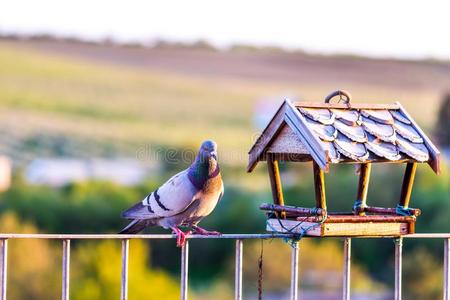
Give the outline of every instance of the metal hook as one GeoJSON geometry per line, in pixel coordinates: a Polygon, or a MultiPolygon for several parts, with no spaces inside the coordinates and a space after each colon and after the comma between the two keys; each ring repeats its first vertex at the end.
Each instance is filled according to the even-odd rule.
{"type": "Polygon", "coordinates": [[[346,101],[343,103],[348,104],[349,104],[351,100],[351,94],[348,92],[344,90],[336,90],[325,97],[325,103],[330,103],[331,99],[337,96],[339,96],[338,104],[339,103],[342,101],[346,101]],[[345,96],[345,100],[344,98],[345,96]]]}

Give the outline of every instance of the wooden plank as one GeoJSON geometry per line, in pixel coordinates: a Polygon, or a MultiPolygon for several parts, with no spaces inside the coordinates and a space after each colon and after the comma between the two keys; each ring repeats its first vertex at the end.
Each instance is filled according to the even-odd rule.
{"type": "Polygon", "coordinates": [[[259,161],[259,157],[261,156],[278,132],[282,129],[282,125],[284,121],[284,117],[287,106],[287,101],[286,99],[279,108],[266,127],[253,145],[249,152],[249,162],[247,168],[247,172],[251,172],[259,161]]]}
{"type": "Polygon", "coordinates": [[[291,217],[293,215],[311,216],[321,216],[325,215],[326,210],[320,209],[315,209],[300,207],[289,206],[279,205],[274,205],[265,203],[260,205],[260,209],[262,210],[269,211],[282,212],[291,213],[291,217]]]}
{"type": "MultiPolygon", "coordinates": [[[[367,196],[370,178],[371,168],[371,163],[364,163],[362,164],[361,164],[359,180],[357,194],[357,201],[361,201],[361,208],[367,207],[366,206],[367,196]]],[[[360,214],[358,215],[363,216],[366,214],[363,210],[362,210],[355,211],[355,214],[360,214]]]]}
{"type": "MultiPolygon", "coordinates": [[[[380,214],[397,215],[396,208],[392,208],[376,207],[372,207],[368,206],[370,207],[366,207],[363,209],[366,213],[367,212],[375,214],[380,214]]],[[[412,209],[411,210],[413,216],[418,216],[421,214],[421,210],[416,208],[412,209]]]]}
{"type": "Polygon", "coordinates": [[[267,222],[266,230],[273,232],[288,233],[290,232],[300,234],[307,230],[305,235],[310,236],[375,236],[399,236],[409,234],[409,230],[410,228],[408,222],[378,223],[329,223],[302,222],[300,221],[287,220],[269,219],[267,222]]]}
{"type": "Polygon", "coordinates": [[[297,154],[309,155],[308,151],[298,136],[298,134],[294,132],[287,124],[282,124],[280,130],[273,140],[268,146],[264,152],[274,153],[297,154]]]}
{"type": "MultiPolygon", "coordinates": [[[[306,162],[313,160],[312,156],[308,154],[286,153],[282,153],[267,151],[262,154],[258,159],[258,161],[267,161],[267,153],[274,153],[278,161],[306,162]]],[[[392,161],[387,159],[378,157],[374,158],[369,157],[368,160],[371,163],[379,163],[396,164],[400,164],[412,162],[418,162],[413,159],[405,157],[396,161],[392,161]]],[[[328,162],[331,164],[361,164],[361,162],[345,158],[346,159],[341,159],[337,162],[328,162]]]]}
{"type": "MultiPolygon", "coordinates": [[[[278,164],[278,161],[273,159],[273,158],[270,154],[267,161],[268,170],[270,181],[272,193],[273,200],[274,204],[282,206],[284,205],[284,200],[282,188],[281,181],[278,164]]],[[[285,215],[282,211],[281,216],[285,219],[285,215]]]]}
{"type": "Polygon", "coordinates": [[[323,171],[315,161],[313,161],[313,169],[314,177],[315,193],[316,207],[325,210],[327,209],[326,201],[325,184],[324,177],[324,173],[323,171]]]}
{"type": "Polygon", "coordinates": [[[398,107],[399,105],[399,110],[410,120],[413,126],[422,138],[430,153],[431,160],[428,161],[428,163],[435,173],[439,175],[441,173],[440,164],[440,152],[437,148],[428,137],[422,130],[415,121],[404,108],[401,104],[397,102],[398,107]]]}
{"type": "Polygon", "coordinates": [[[412,191],[413,186],[417,167],[417,163],[408,163],[405,170],[401,192],[399,204],[405,208],[408,208],[412,191]]]}
{"type": "MultiPolygon", "coordinates": [[[[372,156],[373,155],[369,155],[369,158],[366,160],[369,161],[371,163],[383,163],[398,164],[412,162],[417,162],[417,161],[411,158],[407,157],[406,156],[398,160],[393,161],[385,158],[372,156]]],[[[346,158],[339,160],[339,164],[347,163],[348,164],[356,164],[354,163],[360,164],[361,162],[346,158]]]]}
{"type": "Polygon", "coordinates": [[[387,110],[394,109],[399,109],[400,107],[398,103],[384,104],[375,104],[353,103],[344,104],[340,103],[333,103],[315,102],[311,102],[305,101],[307,102],[294,102],[293,105],[297,107],[316,108],[324,108],[331,109],[329,108],[352,109],[369,109],[373,110],[380,109],[384,110],[389,109],[387,110]]]}
{"type": "MultiPolygon", "coordinates": [[[[376,222],[378,223],[383,222],[387,223],[400,222],[415,222],[416,218],[413,216],[387,216],[375,215],[365,216],[343,215],[329,215],[323,223],[363,223],[376,222]]],[[[296,218],[297,221],[316,222],[322,221],[316,217],[304,217],[300,216],[296,218]]]]}
{"type": "Polygon", "coordinates": [[[288,153],[281,153],[268,151],[264,153],[259,157],[259,161],[267,161],[268,154],[272,154],[274,158],[278,161],[300,162],[307,162],[312,161],[312,157],[308,154],[288,153]]]}
{"type": "Polygon", "coordinates": [[[292,105],[288,102],[289,109],[286,110],[285,119],[286,123],[296,132],[301,139],[303,143],[308,150],[310,154],[313,158],[323,170],[328,171],[328,161],[329,163],[328,153],[323,147],[319,139],[308,127],[304,118],[298,110],[292,105]]]}
{"type": "Polygon", "coordinates": [[[321,232],[322,230],[321,226],[316,223],[308,222],[304,222],[299,225],[299,221],[291,220],[268,219],[267,222],[266,230],[270,232],[297,233],[302,233],[303,230],[308,230],[307,235],[312,236],[321,236],[321,232]]]}
{"type": "Polygon", "coordinates": [[[404,235],[409,233],[409,223],[328,223],[324,225],[323,236],[397,236],[404,235]]]}

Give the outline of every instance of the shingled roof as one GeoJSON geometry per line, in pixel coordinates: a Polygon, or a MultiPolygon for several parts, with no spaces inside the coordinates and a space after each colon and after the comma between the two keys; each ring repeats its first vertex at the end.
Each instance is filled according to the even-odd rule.
{"type": "Polygon", "coordinates": [[[393,104],[371,104],[303,102],[293,103],[286,99],[280,107],[249,152],[249,163],[247,169],[250,173],[259,161],[267,159],[267,154],[275,154],[279,160],[294,161],[309,161],[314,160],[323,170],[328,171],[330,164],[344,163],[389,162],[393,163],[416,162],[427,162],[436,173],[440,173],[439,162],[439,151],[402,106],[397,102],[393,104]]]}

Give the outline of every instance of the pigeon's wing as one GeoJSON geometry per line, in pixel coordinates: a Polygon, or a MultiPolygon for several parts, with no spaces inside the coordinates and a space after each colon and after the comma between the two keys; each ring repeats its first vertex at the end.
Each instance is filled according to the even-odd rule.
{"type": "Polygon", "coordinates": [[[218,201],[219,203],[222,198],[224,194],[224,187],[223,182],[221,184],[220,195],[219,195],[217,203],[218,201]]]}
{"type": "Polygon", "coordinates": [[[178,214],[186,209],[194,199],[194,197],[198,190],[191,183],[187,175],[187,169],[177,174],[171,178],[165,183],[146,197],[140,202],[121,214],[124,218],[133,219],[148,219],[166,217],[172,216],[178,214]]]}

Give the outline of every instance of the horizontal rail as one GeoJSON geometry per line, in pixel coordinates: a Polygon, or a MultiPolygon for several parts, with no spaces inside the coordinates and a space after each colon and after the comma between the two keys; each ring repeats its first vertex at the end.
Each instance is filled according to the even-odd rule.
{"type": "MultiPolygon", "coordinates": [[[[9,233],[7,234],[0,234],[0,239],[54,239],[58,240],[73,239],[117,239],[121,240],[126,239],[169,239],[176,238],[176,235],[168,234],[136,234],[138,235],[130,234],[21,234],[9,233]]],[[[220,235],[186,235],[186,239],[259,239],[282,238],[288,238],[292,236],[291,234],[224,234],[220,235]]]]}
{"type": "MultiPolygon", "coordinates": [[[[5,233],[0,235],[0,300],[6,299],[7,243],[8,239],[45,239],[62,240],[63,244],[62,300],[69,300],[70,254],[70,240],[91,240],[114,239],[122,241],[122,267],[121,290],[121,299],[126,300],[128,287],[128,271],[129,239],[172,239],[177,237],[171,234],[143,234],[135,235],[113,234],[27,234],[5,233]]],[[[395,289],[394,293],[395,299],[401,299],[402,269],[402,240],[407,238],[414,239],[445,239],[444,248],[444,272],[443,289],[444,299],[449,300],[450,280],[449,260],[450,252],[449,248],[450,240],[450,233],[418,233],[396,237],[365,236],[349,237],[344,237],[344,260],[343,299],[350,299],[350,282],[351,238],[395,238],[395,289]]],[[[225,234],[217,236],[213,235],[187,235],[187,239],[236,239],[235,299],[242,299],[242,240],[251,239],[291,238],[293,234],[281,233],[273,233],[271,234],[225,234]]],[[[298,299],[298,241],[294,241],[291,258],[291,286],[290,299],[294,300],[298,299]]],[[[187,241],[181,252],[181,299],[187,300],[188,282],[188,243],[187,241]]]]}
{"type": "MultiPolygon", "coordinates": [[[[75,239],[117,239],[121,240],[126,239],[169,239],[176,238],[176,235],[168,234],[136,234],[138,235],[130,234],[26,234],[4,233],[0,235],[0,239],[54,239],[58,240],[75,239]]],[[[288,238],[292,237],[292,234],[284,233],[275,233],[273,234],[233,234],[211,235],[187,235],[186,239],[260,239],[283,238],[288,238]]],[[[450,239],[450,233],[417,233],[415,234],[403,235],[402,238],[407,239],[450,239]]],[[[348,236],[348,238],[397,238],[392,236],[348,236]]],[[[338,238],[346,238],[342,236],[338,238]]],[[[303,237],[308,238],[308,235],[303,237]]]]}

